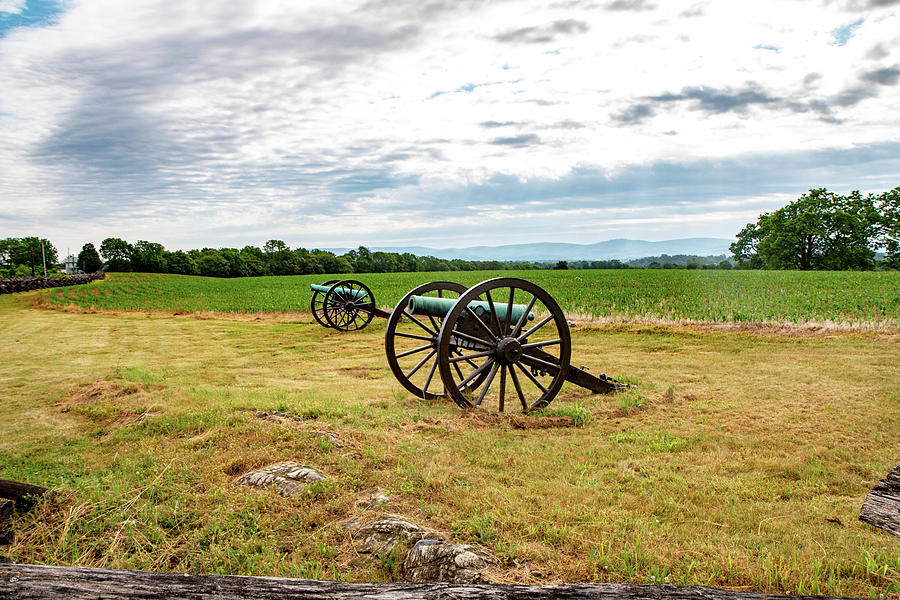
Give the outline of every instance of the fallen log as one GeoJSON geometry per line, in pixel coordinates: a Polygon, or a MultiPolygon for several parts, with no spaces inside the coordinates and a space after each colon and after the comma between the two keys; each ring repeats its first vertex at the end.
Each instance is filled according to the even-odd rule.
{"type": "Polygon", "coordinates": [[[900,464],[889,472],[884,480],[879,481],[865,499],[859,517],[861,521],[882,529],[900,538],[900,464]]]}
{"type": "Polygon", "coordinates": [[[281,599],[288,598],[294,600],[325,599],[409,600],[416,599],[499,600],[592,599],[615,600],[765,600],[786,599],[827,600],[821,596],[782,596],[730,591],[705,587],[608,584],[566,584],[542,586],[523,586],[486,584],[468,585],[441,583],[353,583],[282,578],[217,575],[201,575],[71,567],[0,564],[0,598],[11,597],[36,600],[63,598],[74,600],[85,599],[144,599],[181,598],[195,600],[281,599]]]}
{"type": "Polygon", "coordinates": [[[11,500],[18,504],[30,496],[42,496],[52,490],[44,487],[2,479],[0,479],[0,497],[11,500]]]}

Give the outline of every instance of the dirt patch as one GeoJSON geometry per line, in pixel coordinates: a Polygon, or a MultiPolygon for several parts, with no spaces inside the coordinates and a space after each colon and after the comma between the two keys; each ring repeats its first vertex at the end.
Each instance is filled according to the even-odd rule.
{"type": "Polygon", "coordinates": [[[341,368],[340,371],[343,374],[359,379],[369,379],[372,369],[365,366],[359,367],[349,367],[341,368]]]}
{"type": "Polygon", "coordinates": [[[64,395],[54,406],[62,408],[74,408],[86,404],[90,404],[117,399],[135,394],[142,389],[137,384],[103,380],[99,380],[92,383],[77,386],[64,395]]]}
{"type": "Polygon", "coordinates": [[[519,429],[545,429],[575,427],[575,422],[571,418],[564,416],[551,416],[531,417],[524,415],[507,415],[506,418],[512,428],[519,429]]]}
{"type": "Polygon", "coordinates": [[[112,429],[132,425],[148,415],[154,416],[156,413],[148,413],[145,405],[151,396],[147,393],[159,385],[144,385],[130,382],[99,380],[92,383],[78,385],[65,394],[54,406],[61,413],[68,413],[85,418],[98,425],[112,429]]]}

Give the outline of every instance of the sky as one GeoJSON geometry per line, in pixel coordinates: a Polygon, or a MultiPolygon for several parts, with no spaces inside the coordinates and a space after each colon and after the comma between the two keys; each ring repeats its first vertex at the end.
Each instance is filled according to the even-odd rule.
{"type": "Polygon", "coordinates": [[[730,238],[760,214],[784,206],[811,188],[879,193],[900,185],[900,0],[511,0],[249,0],[222,2],[190,0],[0,0],[0,237],[45,236],[62,252],[111,237],[161,242],[168,250],[256,245],[278,238],[293,248],[424,245],[436,248],[540,242],[592,243],[610,239],[730,238]]]}

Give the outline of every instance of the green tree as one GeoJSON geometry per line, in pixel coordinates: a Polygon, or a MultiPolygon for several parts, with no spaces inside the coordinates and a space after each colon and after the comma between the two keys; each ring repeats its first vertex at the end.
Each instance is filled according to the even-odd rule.
{"type": "Polygon", "coordinates": [[[84,273],[93,273],[100,270],[103,264],[99,254],[92,243],[85,243],[76,260],[76,267],[84,273]]]}
{"type": "Polygon", "coordinates": [[[315,249],[310,252],[321,267],[323,273],[334,274],[349,273],[353,273],[353,268],[349,261],[344,256],[338,257],[331,252],[315,249]]]}
{"type": "Polygon", "coordinates": [[[886,253],[884,264],[887,268],[900,269],[900,185],[892,190],[884,193],[876,198],[876,208],[879,215],[879,223],[878,244],[886,253]]]}
{"type": "Polygon", "coordinates": [[[47,265],[48,273],[51,269],[56,270],[58,262],[57,249],[46,239],[31,236],[23,238],[7,238],[0,242],[0,268],[10,275],[20,274],[24,271],[35,276],[43,274],[43,264],[47,265]],[[26,271],[23,267],[28,267],[26,271]]]}
{"type": "Polygon", "coordinates": [[[282,240],[270,240],[264,245],[263,250],[268,266],[269,272],[274,275],[292,275],[302,273],[302,265],[299,259],[282,240]]]}
{"type": "Polygon", "coordinates": [[[554,265],[553,270],[568,270],[569,267],[567,261],[561,260],[554,265]]]}
{"type": "Polygon", "coordinates": [[[106,270],[114,272],[127,272],[132,269],[131,260],[131,256],[134,250],[131,244],[119,238],[106,238],[101,243],[99,251],[101,255],[106,262],[106,270]]]}
{"type": "Polygon", "coordinates": [[[181,250],[171,252],[166,252],[165,256],[166,272],[187,275],[193,275],[197,273],[196,265],[194,259],[187,253],[181,250]]]}
{"type": "Polygon", "coordinates": [[[756,223],[749,223],[737,236],[737,240],[730,248],[738,267],[746,268],[821,270],[869,269],[874,266],[875,248],[881,223],[874,196],[862,196],[857,190],[843,197],[821,188],[811,190],[792,203],[771,213],[762,214],[756,223]]]}
{"type": "Polygon", "coordinates": [[[134,244],[130,260],[135,271],[153,273],[166,273],[166,251],[162,244],[140,240],[134,244]]]}
{"type": "Polygon", "coordinates": [[[363,246],[359,246],[356,250],[352,250],[346,253],[344,256],[353,266],[354,272],[359,273],[370,273],[375,271],[375,264],[369,249],[363,246]]]}
{"type": "Polygon", "coordinates": [[[0,276],[4,275],[8,276],[14,274],[16,268],[12,261],[12,252],[19,241],[15,238],[6,238],[1,240],[0,241],[0,276]]]}
{"type": "Polygon", "coordinates": [[[199,275],[210,277],[230,277],[230,266],[228,260],[218,251],[214,249],[204,249],[196,263],[197,271],[199,275]]]}
{"type": "Polygon", "coordinates": [[[228,264],[228,272],[227,277],[243,277],[249,275],[249,272],[241,254],[236,248],[223,248],[218,251],[228,264]]]}
{"type": "Polygon", "coordinates": [[[246,269],[248,276],[263,276],[269,274],[268,266],[264,253],[257,247],[248,245],[240,250],[240,254],[246,269]]]}

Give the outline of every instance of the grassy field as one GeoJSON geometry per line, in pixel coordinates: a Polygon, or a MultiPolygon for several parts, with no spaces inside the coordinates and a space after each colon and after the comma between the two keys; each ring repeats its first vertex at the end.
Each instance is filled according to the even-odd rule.
{"type": "MultiPolygon", "coordinates": [[[[145,311],[115,314],[50,311],[35,308],[30,296],[0,297],[0,390],[0,477],[63,489],[65,495],[14,517],[17,539],[8,552],[16,562],[359,580],[391,580],[397,565],[355,554],[339,523],[364,512],[356,505],[378,490],[392,498],[385,510],[405,515],[457,541],[480,544],[500,558],[493,579],[513,583],[587,581],[698,584],[764,592],[900,598],[900,540],[856,520],[865,494],[900,461],[900,356],[896,330],[776,335],[669,325],[594,323],[573,328],[573,362],[637,383],[626,395],[595,396],[568,384],[548,410],[583,416],[579,426],[539,430],[547,416],[520,417],[516,423],[486,412],[462,412],[449,401],[423,402],[400,389],[383,359],[383,320],[362,331],[344,334],[319,327],[308,313],[261,315],[263,311],[305,309],[308,278],[221,280],[115,276],[105,283],[64,290],[97,306],[145,311]],[[312,465],[329,478],[297,500],[232,485],[248,469],[286,460],[312,465]],[[302,419],[272,422],[255,416],[270,409],[298,415],[302,419]],[[172,314],[217,309],[246,315],[172,314]],[[177,298],[177,282],[196,292],[177,298]],[[335,434],[339,447],[317,433],[335,434]],[[208,285],[229,291],[213,297],[208,285]]],[[[892,279],[860,273],[882,297],[848,304],[852,290],[832,298],[810,297],[808,283],[790,288],[800,304],[841,304],[837,312],[864,321],[897,321],[896,289],[885,291],[892,279]]],[[[682,272],[674,279],[711,289],[758,279],[771,274],[682,272]]],[[[387,305],[425,275],[371,277],[380,304],[387,305]]],[[[574,307],[590,307],[584,291],[565,291],[572,278],[605,276],[573,271],[541,283],[574,307]]],[[[604,288],[623,287],[622,278],[605,280],[604,288]]],[[[460,282],[478,281],[485,275],[465,273],[460,282]]],[[[824,318],[800,313],[799,322],[824,318]]]]}
{"type": "MultiPolygon", "coordinates": [[[[900,324],[900,272],[827,272],[651,270],[571,271],[478,272],[367,274],[357,276],[372,289],[379,306],[390,308],[411,288],[427,281],[450,280],[469,286],[494,276],[519,276],[546,288],[568,314],[616,321],[642,319],[669,321],[807,323],[896,329],[900,324]]],[[[44,294],[45,302],[99,309],[181,313],[206,311],[248,313],[259,312],[308,311],[310,295],[309,285],[332,277],[323,275],[227,279],[145,274],[111,274],[106,281],[76,288],[62,288],[44,294]]]]}

